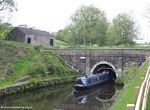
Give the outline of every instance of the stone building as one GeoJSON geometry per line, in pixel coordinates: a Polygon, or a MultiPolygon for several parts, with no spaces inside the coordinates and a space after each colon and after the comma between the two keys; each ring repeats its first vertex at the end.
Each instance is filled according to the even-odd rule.
{"type": "Polygon", "coordinates": [[[36,29],[24,27],[16,27],[13,29],[8,33],[7,40],[9,40],[21,42],[29,44],[40,45],[48,45],[53,46],[54,44],[54,36],[50,35],[48,32],[36,29]]]}

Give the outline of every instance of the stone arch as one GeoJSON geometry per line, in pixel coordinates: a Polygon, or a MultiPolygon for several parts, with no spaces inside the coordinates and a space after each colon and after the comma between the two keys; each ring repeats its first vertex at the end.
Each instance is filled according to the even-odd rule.
{"type": "Polygon", "coordinates": [[[106,68],[107,66],[110,70],[111,68],[111,70],[115,75],[115,77],[118,77],[118,73],[117,70],[113,64],[109,62],[105,61],[101,61],[97,63],[92,67],[92,68],[90,72],[90,74],[94,74],[96,73],[94,72],[99,70],[98,69],[102,68],[100,69],[106,69],[104,68],[108,69],[106,68]],[[97,69],[97,70],[96,70],[96,69],[97,69]]]}

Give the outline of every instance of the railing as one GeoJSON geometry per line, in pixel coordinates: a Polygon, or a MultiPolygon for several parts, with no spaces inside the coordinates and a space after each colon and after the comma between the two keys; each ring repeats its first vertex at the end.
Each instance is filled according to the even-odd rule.
{"type": "Polygon", "coordinates": [[[147,101],[148,93],[150,85],[150,65],[148,69],[149,70],[147,70],[145,78],[140,88],[139,92],[135,106],[135,110],[145,110],[146,109],[146,105],[147,101]]]}
{"type": "Polygon", "coordinates": [[[69,64],[66,60],[65,63],[75,71],[79,72],[79,69],[74,68],[73,64],[72,66],[70,62],[69,64]]]}

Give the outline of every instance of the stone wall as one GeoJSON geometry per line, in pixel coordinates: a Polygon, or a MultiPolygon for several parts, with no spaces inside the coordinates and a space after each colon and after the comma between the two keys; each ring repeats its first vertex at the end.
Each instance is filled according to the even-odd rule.
{"type": "Polygon", "coordinates": [[[85,73],[90,74],[90,71],[95,64],[102,61],[106,61],[114,65],[114,66],[118,71],[122,71],[124,66],[128,66],[129,62],[136,62],[138,66],[139,65],[146,60],[146,57],[149,56],[150,53],[149,49],[51,49],[47,50],[43,50],[46,51],[51,51],[57,53],[59,55],[74,67],[75,68],[80,70],[78,71],[85,73]],[[82,58],[85,58],[85,60],[84,62],[82,58]]]}
{"type": "Polygon", "coordinates": [[[31,38],[31,44],[38,45],[50,45],[50,39],[54,39],[50,37],[40,36],[30,35],[26,34],[25,37],[25,43],[27,43],[27,38],[31,38]]]}

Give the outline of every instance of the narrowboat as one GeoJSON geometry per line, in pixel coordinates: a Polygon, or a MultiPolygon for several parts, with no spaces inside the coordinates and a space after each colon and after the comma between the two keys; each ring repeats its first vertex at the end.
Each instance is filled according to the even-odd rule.
{"type": "Polygon", "coordinates": [[[74,87],[74,88],[76,91],[89,89],[90,88],[92,87],[108,81],[112,79],[111,76],[108,71],[104,70],[103,72],[99,73],[86,76],[78,77],[75,82],[74,87]]]}

